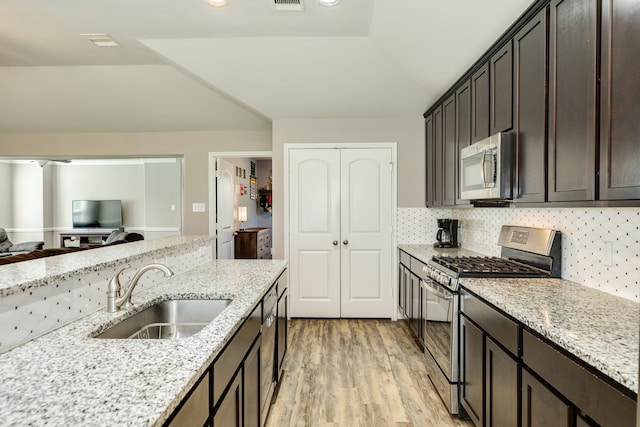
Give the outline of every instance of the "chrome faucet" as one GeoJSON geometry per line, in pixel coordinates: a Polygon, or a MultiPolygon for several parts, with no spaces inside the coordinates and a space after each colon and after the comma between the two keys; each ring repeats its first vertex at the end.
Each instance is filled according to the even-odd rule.
{"type": "Polygon", "coordinates": [[[107,311],[113,313],[123,308],[125,309],[130,309],[133,305],[131,301],[131,295],[138,282],[144,273],[150,270],[155,269],[162,271],[167,278],[174,275],[173,271],[165,265],[157,263],[152,263],[142,267],[136,272],[123,293],[121,284],[120,283],[120,274],[131,266],[128,266],[118,271],[114,277],[109,281],[107,293],[107,311]]]}

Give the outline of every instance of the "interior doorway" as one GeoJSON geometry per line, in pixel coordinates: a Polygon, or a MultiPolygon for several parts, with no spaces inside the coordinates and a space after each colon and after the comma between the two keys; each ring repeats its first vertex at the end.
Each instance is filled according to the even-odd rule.
{"type": "MultiPolygon", "coordinates": [[[[209,152],[209,233],[217,237],[216,259],[231,259],[236,258],[234,244],[235,236],[240,232],[266,229],[271,230],[272,224],[271,210],[272,170],[272,153],[264,151],[256,152],[209,152]]],[[[271,250],[271,239],[269,239],[269,255],[271,250]]]]}

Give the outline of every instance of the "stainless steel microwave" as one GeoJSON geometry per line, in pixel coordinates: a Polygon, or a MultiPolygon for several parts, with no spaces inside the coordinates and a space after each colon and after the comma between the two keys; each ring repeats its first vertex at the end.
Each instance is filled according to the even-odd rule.
{"type": "Polygon", "coordinates": [[[514,134],[507,132],[501,132],[462,149],[460,153],[460,189],[461,199],[468,200],[511,200],[514,196],[513,186],[515,169],[514,151],[514,134]]]}

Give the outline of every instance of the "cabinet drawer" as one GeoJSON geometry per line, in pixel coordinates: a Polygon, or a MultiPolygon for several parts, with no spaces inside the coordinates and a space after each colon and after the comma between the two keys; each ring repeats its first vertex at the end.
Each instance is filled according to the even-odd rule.
{"type": "Polygon", "coordinates": [[[508,350],[515,356],[519,355],[519,325],[478,298],[463,290],[461,293],[460,310],[464,313],[499,343],[508,350]]]}
{"type": "Polygon", "coordinates": [[[423,277],[426,266],[423,262],[420,261],[415,258],[411,258],[411,264],[410,268],[413,273],[419,277],[423,277]]]}
{"type": "Polygon", "coordinates": [[[635,423],[636,402],[613,387],[571,359],[527,331],[523,332],[523,362],[583,412],[603,427],[622,427],[626,426],[633,427],[635,423]]]}
{"type": "Polygon", "coordinates": [[[411,256],[405,252],[401,250],[399,252],[400,263],[404,264],[405,266],[410,267],[411,260],[411,256]]]}
{"type": "Polygon", "coordinates": [[[240,365],[255,339],[260,332],[262,313],[262,307],[259,303],[256,307],[226,346],[214,363],[213,390],[213,398],[214,406],[216,406],[225,389],[232,379],[237,369],[240,365]]]}

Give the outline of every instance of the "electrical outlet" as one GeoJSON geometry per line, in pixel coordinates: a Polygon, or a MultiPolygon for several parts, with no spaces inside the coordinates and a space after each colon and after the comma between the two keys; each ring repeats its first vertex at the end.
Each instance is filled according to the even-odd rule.
{"type": "Polygon", "coordinates": [[[601,263],[605,266],[613,266],[613,242],[609,241],[604,241],[606,242],[603,242],[602,254],[602,258],[601,263]]]}

